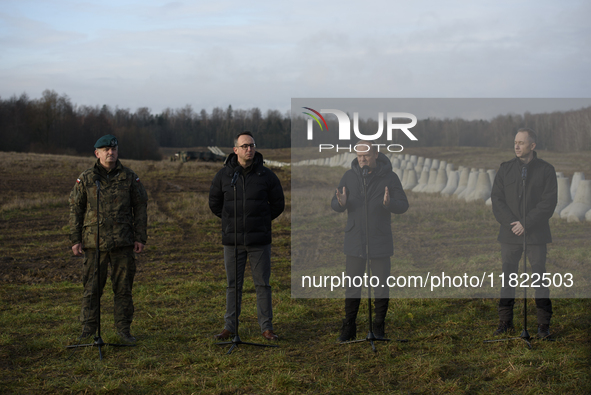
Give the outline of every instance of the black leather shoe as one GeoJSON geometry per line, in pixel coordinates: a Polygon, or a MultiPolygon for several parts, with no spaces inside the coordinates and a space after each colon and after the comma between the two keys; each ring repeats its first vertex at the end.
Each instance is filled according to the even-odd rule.
{"type": "Polygon", "coordinates": [[[497,329],[494,333],[494,335],[499,335],[507,333],[513,333],[515,329],[513,323],[513,321],[499,321],[499,324],[497,329]]]}
{"type": "Polygon", "coordinates": [[[354,340],[356,337],[356,324],[355,320],[350,320],[348,321],[344,319],[341,327],[341,331],[340,335],[337,339],[337,342],[345,342],[350,340],[354,340]]]}
{"type": "Polygon", "coordinates": [[[373,325],[373,333],[376,339],[384,339],[385,337],[385,322],[381,320],[374,320],[373,325]]]}
{"type": "Polygon", "coordinates": [[[121,340],[128,343],[134,343],[136,342],[136,338],[132,335],[131,335],[129,331],[120,331],[122,332],[118,332],[118,335],[121,340]]]}
{"type": "Polygon", "coordinates": [[[542,339],[550,337],[549,326],[548,324],[538,324],[538,329],[537,334],[538,338],[542,339]]]}

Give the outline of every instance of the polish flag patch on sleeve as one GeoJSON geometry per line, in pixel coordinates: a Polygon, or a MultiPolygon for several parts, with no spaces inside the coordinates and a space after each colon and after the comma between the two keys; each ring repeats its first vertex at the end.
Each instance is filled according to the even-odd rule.
{"type": "Polygon", "coordinates": [[[140,179],[138,176],[135,181],[138,182],[140,181],[140,179]]]}
{"type": "Polygon", "coordinates": [[[78,178],[76,181],[78,184],[81,183],[81,180],[78,178]]]}

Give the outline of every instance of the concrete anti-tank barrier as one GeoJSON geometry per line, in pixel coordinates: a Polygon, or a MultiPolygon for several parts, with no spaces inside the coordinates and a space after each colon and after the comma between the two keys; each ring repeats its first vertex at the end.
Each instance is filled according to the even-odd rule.
{"type": "Polygon", "coordinates": [[[466,187],[458,196],[458,198],[466,200],[469,195],[474,191],[477,181],[479,173],[477,169],[473,168],[472,168],[469,175],[468,182],[468,183],[466,187]]]}
{"type": "Polygon", "coordinates": [[[468,184],[470,172],[470,168],[465,167],[461,170],[460,174],[457,188],[454,192],[453,195],[459,198],[460,194],[465,190],[468,184]]]}
{"type": "Polygon", "coordinates": [[[422,192],[423,190],[427,185],[429,176],[429,172],[427,169],[423,169],[420,176],[418,184],[411,190],[414,192],[422,192]]]}
{"type": "Polygon", "coordinates": [[[434,193],[439,193],[446,187],[448,178],[447,179],[447,175],[446,166],[442,166],[440,165],[438,172],[437,170],[437,175],[436,180],[431,192],[434,193]]]}
{"type": "Polygon", "coordinates": [[[437,176],[437,169],[436,169],[432,167],[429,171],[429,178],[427,184],[427,186],[420,192],[429,193],[433,192],[437,176]]]}
{"type": "Polygon", "coordinates": [[[465,199],[469,202],[472,201],[480,200],[485,201],[491,197],[491,187],[490,178],[489,174],[481,169],[478,175],[476,186],[473,192],[470,196],[465,199]]]}
{"type": "Polygon", "coordinates": [[[458,186],[459,180],[459,172],[457,171],[451,170],[448,174],[448,181],[446,187],[441,191],[441,195],[444,196],[448,197],[453,195],[458,186]]]}
{"type": "Polygon", "coordinates": [[[574,200],[580,181],[581,181],[585,179],[584,173],[582,172],[575,172],[573,175],[570,189],[571,193],[571,198],[574,200]]]}
{"type": "Polygon", "coordinates": [[[574,201],[570,206],[567,217],[568,222],[577,222],[581,221],[585,219],[585,215],[591,208],[591,180],[581,180],[579,183],[574,201]]]}
{"type": "Polygon", "coordinates": [[[564,177],[557,177],[557,205],[553,214],[553,218],[560,218],[561,211],[565,209],[572,201],[571,196],[569,179],[564,177]]]}
{"type": "Polygon", "coordinates": [[[405,190],[411,190],[418,185],[417,175],[415,171],[413,167],[413,169],[409,169],[405,171],[406,181],[402,188],[405,190]]]}

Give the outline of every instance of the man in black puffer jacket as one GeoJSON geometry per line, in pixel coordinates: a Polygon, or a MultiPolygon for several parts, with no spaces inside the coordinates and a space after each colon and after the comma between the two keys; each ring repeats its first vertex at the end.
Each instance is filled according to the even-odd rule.
{"type": "MultiPolygon", "coordinates": [[[[341,180],[331,203],[331,207],[338,212],[349,212],[345,231],[344,252],[346,256],[346,275],[350,277],[363,276],[366,266],[366,218],[364,192],[364,177],[367,179],[369,230],[369,254],[371,269],[371,275],[379,277],[380,283],[375,290],[375,318],[373,323],[374,335],[378,338],[385,338],[385,327],[384,322],[389,304],[389,288],[385,284],[391,268],[390,258],[393,254],[393,245],[391,225],[391,213],[401,214],[407,211],[409,205],[398,176],[393,172],[390,160],[367,141],[359,141],[356,146],[358,151],[357,158],[352,161],[350,170],[345,173],[341,180]],[[364,170],[368,173],[364,176],[364,170]]],[[[345,296],[345,316],[338,341],[342,342],[354,339],[356,335],[356,318],[360,302],[361,288],[347,285],[345,296]]]]}
{"type": "Polygon", "coordinates": [[[269,283],[271,267],[270,257],[272,236],[271,222],[283,212],[285,204],[283,192],[279,179],[271,170],[263,166],[263,156],[255,150],[256,145],[252,134],[247,131],[238,135],[235,141],[234,153],[229,155],[224,164],[224,168],[217,173],[212,182],[209,197],[209,205],[212,212],[222,219],[222,243],[224,247],[224,259],[227,278],[225,328],[213,338],[220,340],[226,340],[236,332],[234,313],[239,317],[241,309],[242,289],[247,255],[250,262],[257,298],[257,315],[262,334],[267,340],[278,340],[277,335],[273,332],[271,288],[269,283]],[[236,175],[237,209],[237,229],[234,228],[234,190],[231,182],[236,175]],[[238,252],[238,274],[235,273],[235,229],[237,238],[238,252]],[[238,291],[238,306],[235,307],[234,281],[238,291]]]}

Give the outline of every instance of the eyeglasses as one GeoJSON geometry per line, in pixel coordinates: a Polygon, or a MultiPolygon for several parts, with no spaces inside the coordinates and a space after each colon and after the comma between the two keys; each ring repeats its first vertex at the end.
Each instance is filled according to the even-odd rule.
{"type": "Polygon", "coordinates": [[[243,150],[247,150],[249,148],[255,148],[256,146],[256,144],[254,143],[250,144],[244,144],[240,146],[238,146],[238,148],[242,148],[243,150]]]}

